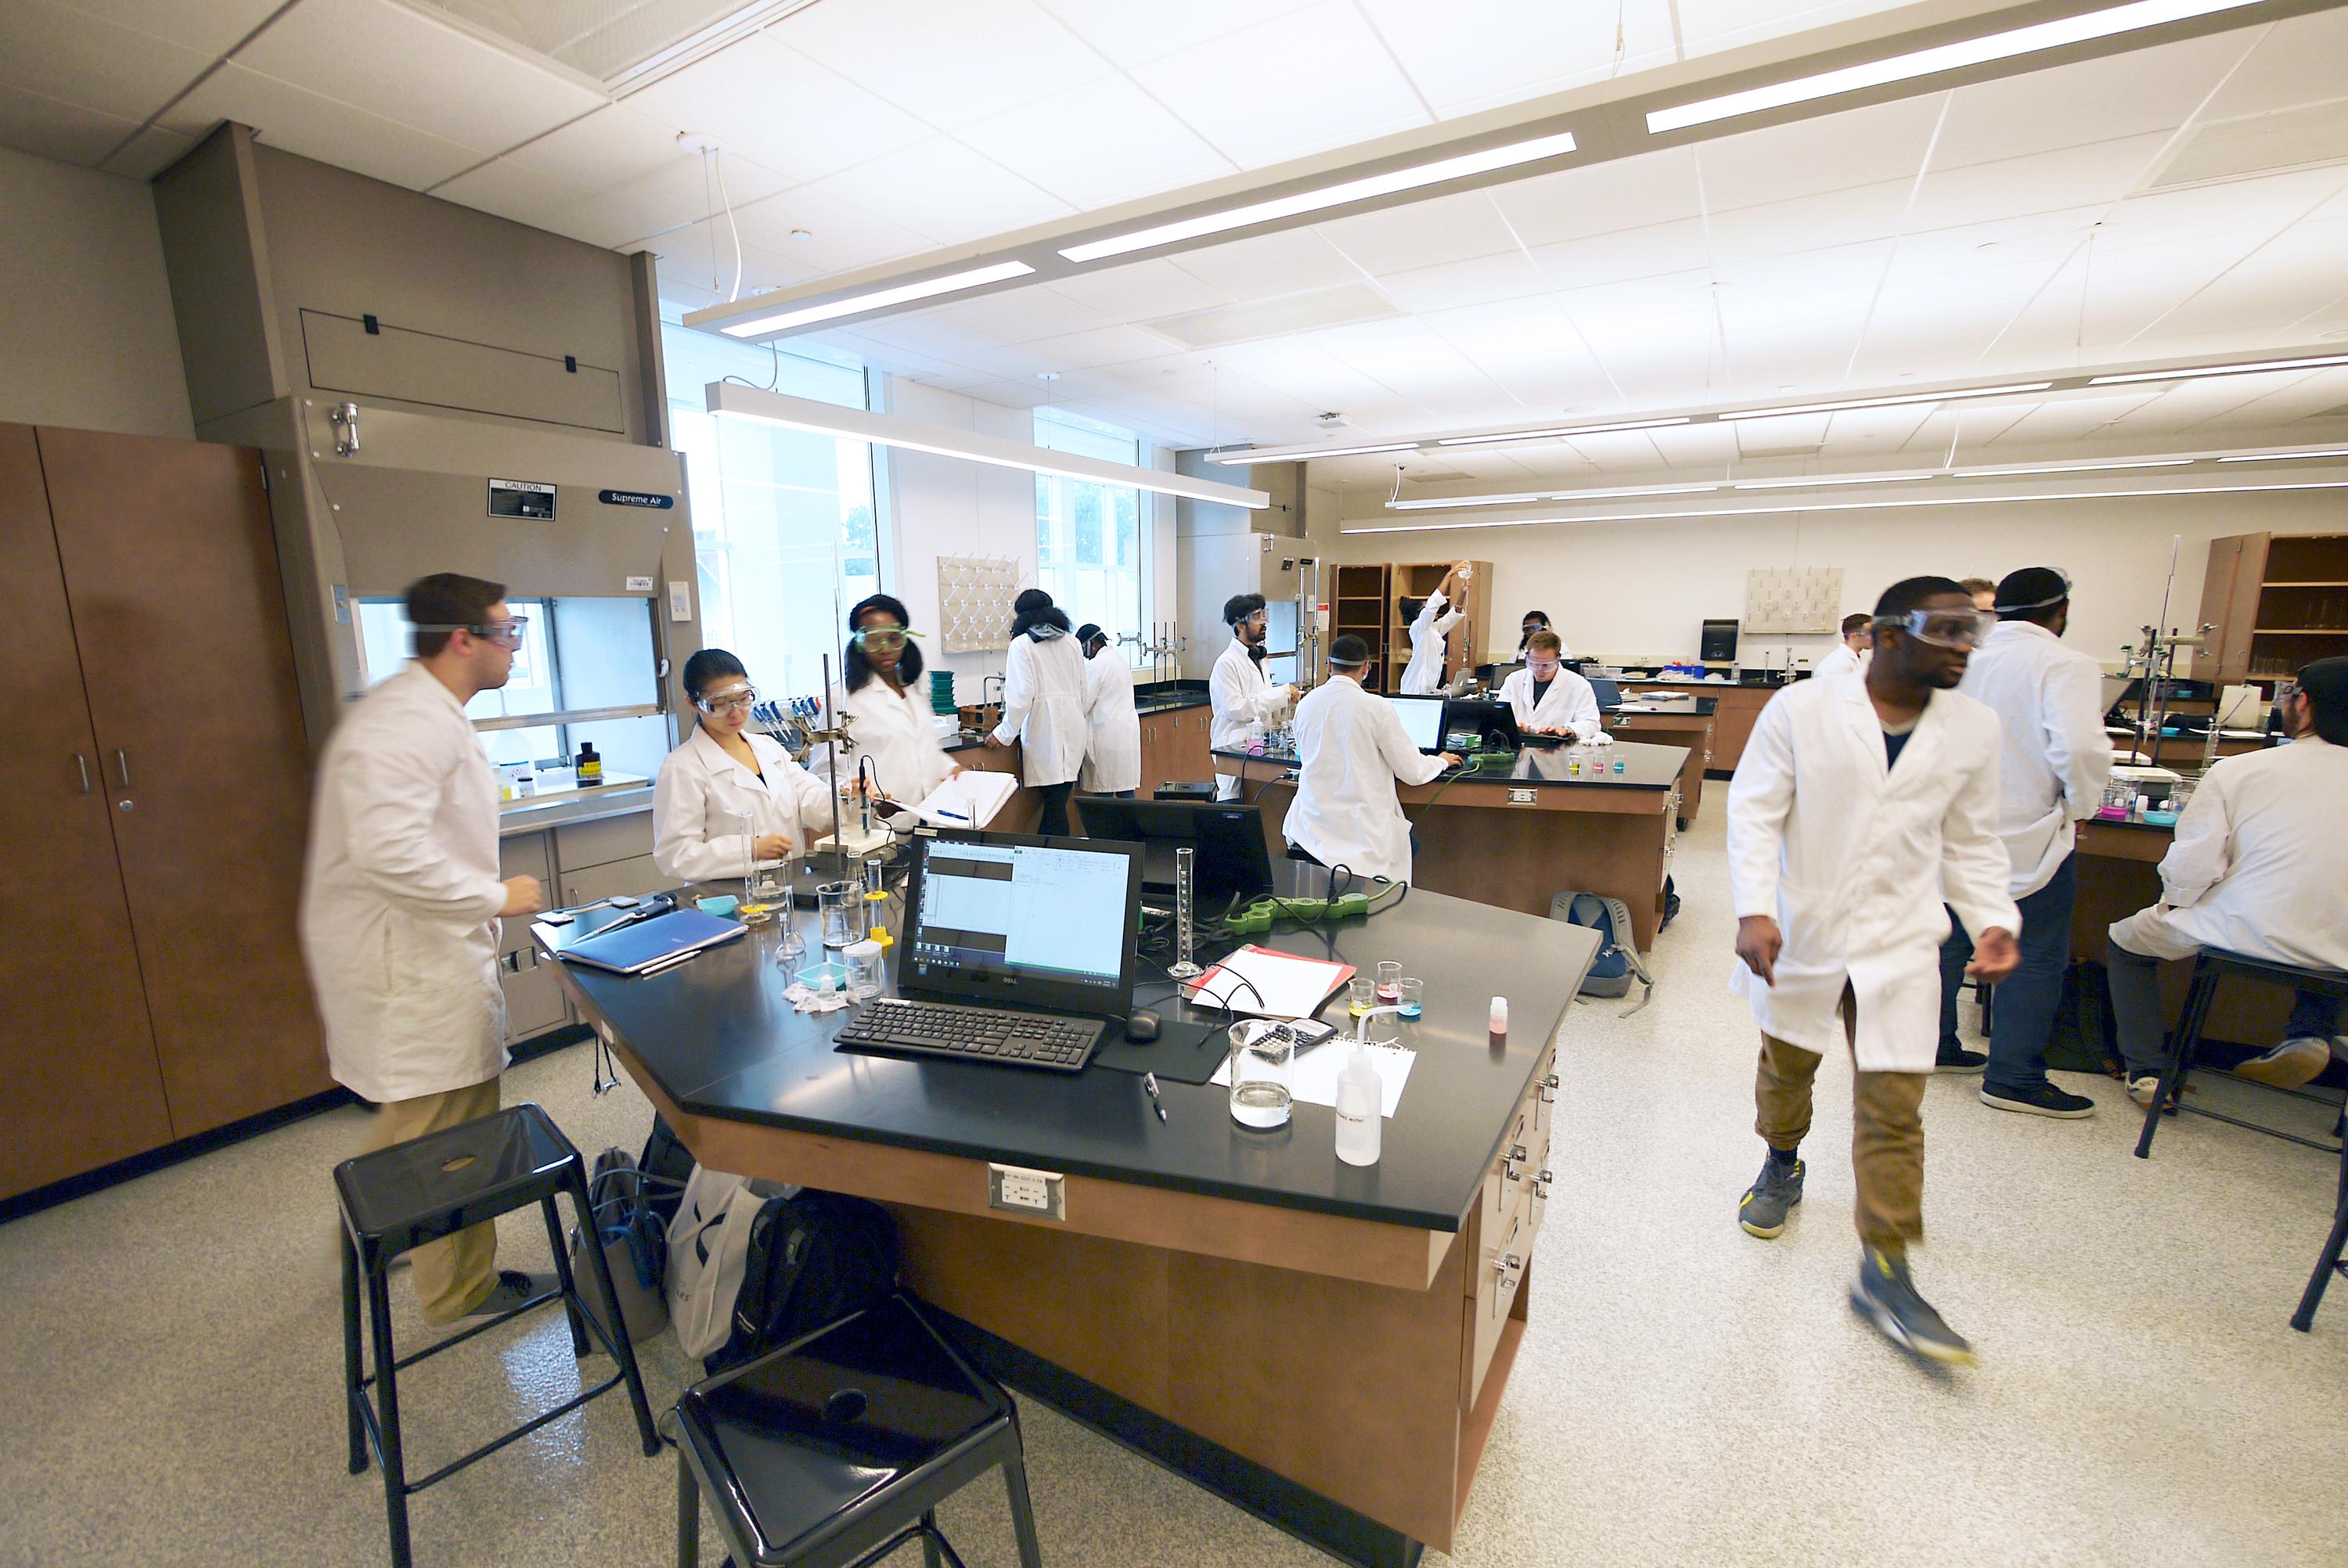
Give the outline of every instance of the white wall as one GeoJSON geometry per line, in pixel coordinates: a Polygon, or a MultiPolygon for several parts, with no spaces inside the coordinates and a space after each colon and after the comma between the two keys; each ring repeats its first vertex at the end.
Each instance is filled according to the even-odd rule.
{"type": "Polygon", "coordinates": [[[193,428],[151,191],[147,184],[0,148],[0,420],[190,438],[193,428]]]}
{"type": "MultiPolygon", "coordinates": [[[[2182,536],[2168,625],[2191,626],[2198,616],[2210,538],[2247,532],[2332,533],[2348,530],[2348,490],[2274,494],[2048,502],[1962,508],[1961,520],[1935,509],[1889,509],[1684,521],[1573,525],[1340,536],[1336,559],[1355,562],[1458,557],[1491,560],[1496,572],[1494,636],[1514,628],[1529,607],[1547,610],[1566,643],[1579,654],[1694,657],[1702,619],[1743,618],[1749,568],[1840,566],[1844,570],[1844,612],[1871,610],[1880,589],[1905,576],[1998,577],[2024,566],[2066,569],[2076,581],[2067,641],[2109,665],[2159,610],[2173,536],[2182,536]]],[[[1741,638],[1740,662],[1778,661],[1787,650],[1814,662],[1833,646],[1830,636],[1741,638]]]]}

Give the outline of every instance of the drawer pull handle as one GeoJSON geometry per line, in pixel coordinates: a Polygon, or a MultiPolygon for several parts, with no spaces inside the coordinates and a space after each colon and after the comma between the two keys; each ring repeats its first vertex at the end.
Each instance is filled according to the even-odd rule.
{"type": "Polygon", "coordinates": [[[1503,1163],[1507,1181],[1515,1182],[1522,1179],[1521,1167],[1528,1156],[1528,1152],[1522,1144],[1512,1145],[1503,1163]]]}
{"type": "Polygon", "coordinates": [[[1551,1171],[1545,1169],[1536,1176],[1533,1185],[1536,1199],[1545,1202],[1549,1196],[1549,1190],[1553,1179],[1553,1174],[1551,1171]]]}
{"type": "Polygon", "coordinates": [[[1498,1285],[1503,1291],[1511,1290],[1519,1283],[1524,1266],[1523,1261],[1518,1255],[1510,1254],[1502,1258],[1498,1266],[1498,1285]]]}
{"type": "Polygon", "coordinates": [[[118,748],[116,753],[121,785],[126,791],[131,787],[130,773],[128,765],[127,753],[123,749],[118,748]]]}
{"type": "Polygon", "coordinates": [[[76,752],[73,755],[79,774],[80,786],[80,793],[86,795],[91,793],[91,783],[88,759],[81,753],[76,752]]]}

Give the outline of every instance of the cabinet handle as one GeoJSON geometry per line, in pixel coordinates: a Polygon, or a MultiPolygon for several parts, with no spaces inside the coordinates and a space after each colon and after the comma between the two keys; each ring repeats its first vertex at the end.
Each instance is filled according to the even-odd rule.
{"type": "Polygon", "coordinates": [[[87,758],[77,752],[73,754],[79,774],[80,793],[86,795],[91,793],[91,780],[87,758]]]}
{"type": "Polygon", "coordinates": [[[1498,1283],[1501,1289],[1505,1291],[1514,1289],[1519,1281],[1525,1262],[1517,1255],[1511,1254],[1505,1256],[1498,1265],[1498,1283]]]}
{"type": "Polygon", "coordinates": [[[127,790],[131,787],[130,775],[127,759],[127,753],[123,749],[118,748],[116,753],[121,787],[127,790]]]}
{"type": "Polygon", "coordinates": [[[1512,1146],[1503,1162],[1505,1179],[1512,1183],[1522,1179],[1520,1168],[1528,1156],[1527,1151],[1521,1143],[1512,1146]]]}

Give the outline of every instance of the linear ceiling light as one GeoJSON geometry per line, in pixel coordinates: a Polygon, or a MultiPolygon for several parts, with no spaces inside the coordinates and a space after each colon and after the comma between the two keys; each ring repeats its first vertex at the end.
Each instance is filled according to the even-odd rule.
{"type": "Polygon", "coordinates": [[[1937,476],[1928,473],[1910,474],[1787,477],[1735,482],[1731,487],[1740,490],[1752,490],[1873,484],[1886,484],[1930,479],[1937,476]]]}
{"type": "Polygon", "coordinates": [[[1232,452],[1210,455],[1209,460],[1222,465],[1245,465],[1292,459],[1309,459],[1416,450],[1419,444],[1413,440],[1330,448],[1241,449],[1232,452]]]}
{"type": "Polygon", "coordinates": [[[739,338],[757,336],[976,287],[1032,273],[1035,270],[1023,261],[1012,261],[820,302],[720,325],[721,333],[739,338]]]}
{"type": "Polygon", "coordinates": [[[2331,355],[2099,375],[2092,378],[2089,385],[2102,385],[2314,368],[2348,364],[2348,354],[2331,355]]]}
{"type": "Polygon", "coordinates": [[[1715,492],[1723,487],[1716,482],[1664,486],[1624,487],[1563,491],[1478,496],[1438,498],[1421,497],[1386,502],[1387,509],[1414,510],[1583,499],[1615,499],[1715,492]]]}
{"type": "Polygon", "coordinates": [[[2245,454],[2224,456],[2218,460],[2226,463],[2241,463],[2314,459],[2348,458],[2348,448],[2333,448],[2276,453],[2245,454]]]}
{"type": "Polygon", "coordinates": [[[1997,477],[2032,477],[2043,475],[2177,466],[2189,465],[2198,460],[2191,457],[2174,457],[2065,465],[1962,469],[1952,471],[1952,477],[1966,478],[1997,477]]]}
{"type": "Polygon", "coordinates": [[[1265,492],[1155,469],[1091,458],[978,433],[721,382],[712,382],[704,390],[710,415],[751,419],[783,426],[962,460],[1255,509],[1266,509],[1272,501],[1265,492]]]}
{"type": "Polygon", "coordinates": [[[2054,384],[2050,380],[1932,393],[1923,393],[1742,410],[1719,414],[1715,418],[1723,422],[1826,413],[2028,393],[2047,390],[2054,384]]]}
{"type": "Polygon", "coordinates": [[[1546,493],[1528,493],[1473,496],[1437,498],[1390,499],[1386,504],[1387,509],[1403,510],[1435,509],[1452,507],[1525,504],[1553,498],[1546,493]]]}
{"type": "Polygon", "coordinates": [[[2254,5],[2260,0],[2137,0],[2129,4],[1995,33],[1651,112],[1646,117],[1648,133],[1656,135],[1973,66],[2037,53],[2254,5]]]}
{"type": "Polygon", "coordinates": [[[1457,179],[1572,153],[1577,144],[1571,132],[1560,133],[1216,211],[1060,249],[1061,256],[1079,264],[1457,179]]]}
{"type": "Polygon", "coordinates": [[[1688,416],[1671,417],[1543,429],[1500,432],[1492,434],[1441,438],[1437,444],[1442,447],[1544,439],[1567,438],[1578,436],[1632,431],[1685,425],[1691,422],[1688,416]]]}

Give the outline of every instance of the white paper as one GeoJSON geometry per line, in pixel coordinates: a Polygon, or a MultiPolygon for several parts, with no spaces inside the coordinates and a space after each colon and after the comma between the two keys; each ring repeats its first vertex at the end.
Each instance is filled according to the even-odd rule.
{"type": "Polygon", "coordinates": [[[945,780],[912,809],[915,815],[933,825],[949,828],[986,826],[1016,790],[1020,782],[1015,774],[976,770],[966,770],[945,780]]]}
{"type": "Polygon", "coordinates": [[[1240,948],[1210,970],[1186,996],[1194,1006],[1227,1007],[1231,1013],[1285,1020],[1306,1018],[1316,1012],[1341,982],[1342,967],[1249,946],[1240,948]]]}
{"type": "MultiPolygon", "coordinates": [[[[1291,1095],[1294,1102],[1334,1107],[1338,1077],[1354,1048],[1351,1036],[1339,1036],[1292,1060],[1291,1095]]],[[[1392,1119],[1416,1059],[1416,1051],[1407,1048],[1373,1044],[1366,1049],[1382,1083],[1381,1118],[1392,1119]]],[[[1210,1083],[1229,1087],[1230,1061],[1228,1055],[1210,1083]]]]}

